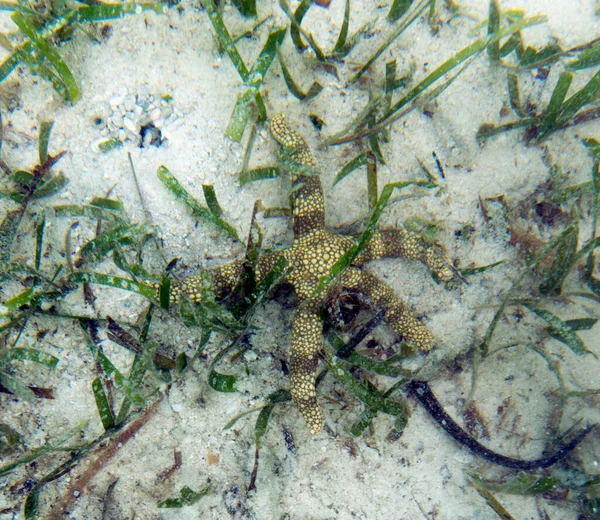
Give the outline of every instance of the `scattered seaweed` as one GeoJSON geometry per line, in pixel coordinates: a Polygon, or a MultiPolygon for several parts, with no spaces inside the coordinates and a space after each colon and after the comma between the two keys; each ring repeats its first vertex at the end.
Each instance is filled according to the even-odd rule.
{"type": "MultiPolygon", "coordinates": [[[[488,47],[488,54],[495,63],[507,69],[508,95],[511,107],[520,119],[499,125],[492,123],[483,123],[477,133],[477,138],[482,142],[491,137],[507,131],[521,128],[525,130],[524,135],[526,141],[540,142],[557,131],[597,119],[600,115],[600,111],[596,105],[600,88],[600,71],[595,73],[584,86],[567,97],[575,72],[600,65],[599,53],[600,49],[595,41],[566,51],[554,42],[540,49],[525,45],[521,32],[512,34],[504,44],[499,39],[488,47]],[[521,100],[521,91],[518,73],[535,69],[544,69],[546,77],[553,66],[562,69],[555,84],[548,104],[544,110],[537,110],[530,106],[526,110],[521,100]],[[576,56],[572,61],[564,62],[565,58],[576,56]],[[589,105],[593,106],[584,110],[589,105]]],[[[488,25],[488,32],[496,32],[503,20],[508,20],[520,14],[512,10],[503,12],[499,9],[498,2],[491,0],[490,5],[490,15],[488,25]]]]}
{"type": "Polygon", "coordinates": [[[157,176],[161,181],[177,198],[181,200],[192,210],[194,214],[216,225],[225,231],[236,241],[240,241],[238,234],[233,227],[221,218],[222,211],[217,201],[215,191],[211,185],[204,185],[203,190],[207,208],[198,203],[183,187],[165,166],[160,166],[157,171],[157,176]]]}
{"type": "MultiPolygon", "coordinates": [[[[256,285],[253,271],[262,236],[253,216],[246,252],[244,278],[227,301],[228,309],[218,304],[208,289],[198,305],[181,298],[178,309],[183,323],[199,335],[192,353],[179,350],[169,357],[149,335],[154,308],[170,308],[171,274],[152,274],[144,265],[144,253],[153,234],[149,225],[129,222],[120,200],[97,197],[86,204],[53,206],[53,215],[72,222],[66,234],[64,264],[44,265],[46,212],[31,213],[29,205],[59,192],[67,182],[65,175],[50,172],[61,156],[47,153],[51,124],[40,124],[39,163],[31,172],[3,167],[10,184],[0,195],[18,206],[0,222],[1,280],[26,287],[2,302],[0,332],[0,386],[23,399],[36,399],[47,389],[26,384],[13,375],[12,366],[27,360],[52,370],[60,360],[39,350],[17,346],[32,315],[53,313],[57,320],[74,318],[55,306],[68,294],[80,290],[90,308],[96,299],[92,288],[97,284],[138,293],[148,300],[143,327],[128,328],[107,317],[77,316],[83,342],[97,365],[97,374],[89,383],[104,434],[85,445],[68,446],[72,457],[36,481],[25,502],[25,518],[40,516],[39,497],[45,485],[73,471],[94,448],[100,453],[75,486],[71,486],[56,511],[66,512],[74,498],[116,453],[115,443],[126,442],[157,409],[166,383],[181,378],[201,355],[216,332],[227,337],[209,362],[208,385],[219,392],[237,392],[238,376],[222,373],[216,368],[248,348],[253,313],[289,268],[281,261],[256,285]],[[13,246],[26,219],[35,222],[31,260],[25,263],[11,262],[13,246]],[[103,351],[98,331],[134,355],[126,371],[120,370],[103,351]],[[80,221],[97,225],[94,236],[73,250],[73,235],[80,221]],[[105,261],[125,275],[104,272],[98,267],[105,261]]],[[[367,104],[345,129],[323,141],[325,146],[359,140],[361,147],[336,176],[335,184],[354,171],[366,165],[370,219],[358,242],[321,280],[317,291],[326,291],[369,243],[378,221],[394,190],[412,185],[438,189],[440,181],[425,168],[427,180],[386,184],[378,197],[377,162],[385,163],[383,144],[389,127],[410,111],[436,99],[484,51],[492,63],[507,70],[508,102],[519,119],[500,126],[487,124],[477,134],[481,140],[514,128],[525,128],[527,141],[538,142],[559,130],[597,118],[598,72],[580,89],[568,96],[575,74],[600,65],[600,48],[597,41],[566,51],[554,43],[538,49],[525,44],[526,28],[544,22],[544,16],[528,17],[520,10],[501,11],[496,1],[490,1],[489,18],[473,31],[488,31],[415,83],[412,70],[399,77],[395,57],[386,61],[384,75],[372,83],[367,104]],[[523,102],[519,78],[522,71],[563,66],[546,108],[540,111],[523,102]]],[[[557,362],[540,343],[492,348],[493,334],[507,308],[515,306],[536,316],[544,339],[555,339],[582,358],[590,353],[577,331],[593,328],[597,318],[564,319],[551,306],[559,295],[565,296],[568,277],[579,271],[586,298],[600,300],[595,251],[600,244],[595,232],[600,205],[598,172],[600,145],[591,137],[584,142],[595,158],[591,181],[563,189],[563,203],[591,193],[592,238],[582,237],[583,219],[574,204],[567,204],[568,224],[548,241],[532,247],[524,269],[502,301],[474,358],[474,389],[478,364],[503,349],[525,346],[543,358],[559,382],[560,391],[571,397],[590,396],[596,389],[568,393],[557,362]],[[523,296],[525,282],[534,279],[534,293],[523,296]]],[[[280,177],[278,166],[248,167],[256,133],[268,115],[260,90],[271,78],[266,75],[276,56],[288,91],[304,103],[320,94],[324,85],[315,79],[297,84],[298,72],[287,66],[291,62],[281,48],[288,27],[270,28],[265,42],[250,70],[246,66],[215,2],[202,0],[221,49],[228,54],[243,82],[225,136],[240,142],[248,125],[252,125],[239,178],[240,184],[280,177]]],[[[80,94],[76,79],[59,52],[70,31],[83,22],[114,18],[148,8],[162,13],[163,3],[121,4],[94,3],[33,14],[20,3],[14,5],[12,18],[21,33],[8,58],[0,66],[0,82],[20,63],[49,81],[66,100],[75,103],[80,94]]],[[[330,371],[340,386],[362,403],[363,411],[349,429],[356,437],[364,434],[380,412],[395,416],[395,430],[401,433],[409,417],[408,407],[399,390],[418,373],[403,368],[405,350],[382,362],[355,351],[358,344],[379,322],[374,320],[345,343],[331,330],[324,354],[328,366],[318,377],[319,384],[330,371]],[[377,375],[394,378],[387,390],[381,390],[377,375]]],[[[512,518],[491,492],[541,496],[563,488],[577,493],[582,514],[597,515],[597,476],[576,487],[548,474],[518,473],[499,482],[472,474],[469,481],[500,517],[512,518]]],[[[337,39],[331,51],[326,53],[313,35],[301,26],[313,2],[302,0],[293,12],[284,0],[280,5],[289,18],[290,36],[298,53],[314,53],[314,68],[338,75],[349,52],[378,22],[368,23],[349,38],[351,7],[347,0],[337,39]]],[[[386,16],[390,34],[351,77],[353,83],[376,77],[376,62],[414,22],[425,15],[434,31],[436,2],[394,0],[386,16]]],[[[212,185],[202,185],[206,206],[196,201],[163,165],[156,173],[165,186],[201,219],[218,227],[239,243],[237,231],[227,222],[212,185]]],[[[288,390],[280,389],[265,398],[264,404],[236,416],[226,428],[248,413],[259,412],[254,430],[255,458],[248,489],[255,489],[259,466],[259,455],[274,407],[291,399],[288,390]]],[[[55,457],[84,425],[69,434],[17,458],[0,469],[1,476],[43,457],[55,457]]],[[[159,502],[158,507],[182,507],[194,504],[211,491],[210,485],[196,491],[184,485],[175,497],[159,502]]],[[[7,424],[0,424],[0,452],[13,453],[19,443],[28,441],[7,424]]],[[[234,5],[243,17],[257,18],[254,0],[235,0],[234,5]]],[[[264,216],[290,214],[288,208],[266,208],[256,205],[254,215],[263,210],[264,216]]],[[[460,270],[463,276],[479,275],[502,262],[460,270]]],[[[270,17],[266,17],[245,34],[254,34],[270,17]]],[[[545,467],[547,463],[520,467],[529,470],[545,467]]],[[[434,235],[436,223],[423,227],[434,235]]],[[[114,143],[99,145],[102,151],[112,148],[114,143]]]]}
{"type": "MultiPolygon", "coordinates": [[[[19,64],[25,65],[34,75],[38,75],[50,82],[55,89],[67,102],[76,103],[80,97],[80,91],[77,80],[59,52],[60,44],[71,38],[74,30],[86,23],[119,18],[127,14],[133,14],[152,9],[155,13],[164,13],[168,3],[157,2],[125,3],[93,2],[88,5],[81,3],[74,6],[67,2],[55,0],[41,3],[41,9],[31,6],[25,1],[1,3],[0,10],[12,11],[11,18],[20,31],[10,38],[3,34],[3,42],[9,46],[10,53],[0,65],[0,82],[6,79],[19,64]]],[[[97,36],[95,41],[101,41],[97,36]]]]}
{"type": "Polygon", "coordinates": [[[187,486],[184,486],[180,491],[180,495],[179,497],[167,499],[158,503],[157,508],[181,508],[185,506],[193,505],[205,496],[211,492],[211,486],[207,486],[196,492],[187,486]]]}

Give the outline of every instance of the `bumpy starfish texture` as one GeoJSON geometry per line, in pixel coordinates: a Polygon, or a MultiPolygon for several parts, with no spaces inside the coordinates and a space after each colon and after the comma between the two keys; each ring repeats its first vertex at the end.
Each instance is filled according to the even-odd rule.
{"type": "MultiPolygon", "coordinates": [[[[387,257],[401,257],[422,261],[438,280],[448,281],[454,276],[449,263],[437,247],[427,245],[415,234],[401,230],[378,231],[360,256],[344,271],[334,287],[315,295],[320,278],[327,274],[336,261],[354,244],[354,239],[330,231],[325,228],[325,211],[322,184],[315,160],[307,144],[301,135],[287,124],[283,115],[277,115],[271,119],[271,134],[278,144],[282,169],[290,174],[292,185],[293,244],[288,249],[267,254],[259,258],[255,269],[257,282],[268,274],[282,254],[292,269],[285,281],[292,285],[300,302],[293,318],[290,354],[290,390],[293,400],[313,435],[323,428],[323,413],[317,401],[315,383],[319,352],[322,347],[322,324],[319,312],[329,294],[354,293],[366,305],[376,310],[385,309],[385,321],[398,334],[418,348],[426,351],[432,348],[435,340],[426,327],[417,320],[407,307],[396,295],[393,289],[362,268],[365,262],[387,257]]],[[[236,285],[243,266],[243,260],[237,260],[211,271],[213,291],[217,298],[225,297],[236,285]]],[[[207,278],[199,276],[172,283],[171,299],[175,302],[183,291],[191,301],[200,302],[207,278]]]]}

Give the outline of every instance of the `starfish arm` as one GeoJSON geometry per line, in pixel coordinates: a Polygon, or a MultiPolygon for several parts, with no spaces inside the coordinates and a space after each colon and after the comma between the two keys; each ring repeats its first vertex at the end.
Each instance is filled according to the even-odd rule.
{"type": "Polygon", "coordinates": [[[274,268],[276,264],[282,256],[285,256],[285,250],[275,250],[277,251],[272,251],[261,256],[259,258],[256,265],[255,271],[256,277],[256,281],[259,282],[274,268]]]}
{"type": "MultiPolygon", "coordinates": [[[[177,303],[182,292],[192,301],[196,303],[201,303],[203,298],[204,291],[209,287],[217,300],[222,299],[232,292],[239,280],[244,263],[244,259],[238,259],[213,269],[200,275],[172,281],[170,295],[171,303],[177,303]]],[[[264,278],[275,265],[283,253],[279,251],[273,251],[262,256],[258,259],[255,269],[256,281],[259,282],[264,278]]]]}
{"type": "Polygon", "coordinates": [[[418,260],[428,267],[437,280],[448,281],[453,278],[453,273],[449,261],[441,251],[439,246],[426,244],[423,239],[414,233],[402,230],[390,229],[376,232],[372,239],[361,256],[362,261],[366,261],[375,260],[383,258],[404,258],[418,260]]]}
{"type": "Polygon", "coordinates": [[[290,390],[293,401],[300,411],[312,434],[318,433],[323,427],[323,413],[317,401],[315,383],[318,360],[318,353],[322,346],[322,323],[320,318],[318,301],[310,300],[304,303],[296,312],[293,319],[290,358],[290,390]]]}
{"type": "Polygon", "coordinates": [[[227,296],[233,290],[237,283],[241,274],[244,263],[244,259],[238,259],[213,269],[210,272],[213,285],[213,291],[216,298],[221,299],[227,296]]]}
{"type": "Polygon", "coordinates": [[[357,291],[360,300],[365,302],[368,306],[376,310],[385,309],[385,319],[388,324],[395,332],[420,349],[427,351],[433,347],[434,339],[429,330],[413,315],[404,302],[399,299],[392,288],[369,273],[355,269],[350,268],[344,274],[342,282],[344,288],[357,291]]]}
{"type": "MultiPolygon", "coordinates": [[[[214,284],[211,280],[211,274],[207,271],[202,271],[200,275],[185,278],[181,280],[172,280],[170,288],[170,300],[171,304],[177,304],[182,294],[184,294],[191,301],[195,303],[201,303],[205,297],[207,291],[213,291],[216,295],[214,284]]],[[[157,291],[160,286],[157,284],[157,291]]]]}
{"type": "Polygon", "coordinates": [[[271,119],[271,133],[279,146],[281,167],[289,172],[292,183],[291,201],[293,216],[293,229],[294,237],[298,238],[316,229],[323,229],[325,225],[325,215],[323,191],[320,177],[315,160],[304,138],[286,123],[284,115],[278,114],[271,119]]]}

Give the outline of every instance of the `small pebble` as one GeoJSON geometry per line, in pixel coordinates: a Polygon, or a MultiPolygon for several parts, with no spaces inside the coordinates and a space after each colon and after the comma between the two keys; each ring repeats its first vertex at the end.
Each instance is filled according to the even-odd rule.
{"type": "Polygon", "coordinates": [[[101,152],[99,145],[106,142],[106,138],[105,137],[101,137],[92,142],[91,146],[93,151],[96,153],[100,154],[101,152]]]}
{"type": "Polygon", "coordinates": [[[247,350],[243,355],[244,359],[249,362],[255,361],[258,357],[255,351],[251,350],[247,350]]]}
{"type": "Polygon", "coordinates": [[[161,117],[161,113],[160,109],[156,108],[150,112],[149,115],[151,120],[155,122],[156,121],[161,117]]]}
{"type": "Polygon", "coordinates": [[[134,134],[139,130],[133,121],[127,117],[126,117],[124,118],[123,119],[123,127],[127,130],[134,134]]]}
{"type": "Polygon", "coordinates": [[[107,127],[110,133],[115,132],[120,128],[115,122],[112,117],[107,121],[107,127]]]}
{"type": "Polygon", "coordinates": [[[148,114],[145,114],[138,120],[138,124],[141,128],[141,126],[145,126],[152,122],[148,114]]]}
{"type": "Polygon", "coordinates": [[[139,142],[140,138],[139,134],[137,132],[133,132],[126,130],[125,131],[126,134],[128,139],[132,141],[137,144],[139,142]]]}
{"type": "Polygon", "coordinates": [[[125,96],[115,95],[117,96],[111,96],[109,99],[109,104],[113,107],[117,107],[121,105],[124,101],[125,96]]]}
{"type": "Polygon", "coordinates": [[[177,122],[178,116],[174,113],[173,113],[167,117],[164,122],[165,126],[169,126],[175,122],[176,120],[177,122]]]}
{"type": "Polygon", "coordinates": [[[143,87],[136,93],[129,93],[127,87],[121,87],[107,101],[96,103],[92,115],[92,122],[98,129],[103,138],[117,138],[122,142],[132,142],[136,144],[159,146],[165,142],[164,128],[173,125],[181,125],[183,114],[175,108],[171,98],[167,99],[149,93],[147,88],[143,87]]]}
{"type": "Polygon", "coordinates": [[[135,107],[136,103],[135,96],[131,95],[127,95],[129,96],[126,96],[123,102],[123,105],[126,111],[133,111],[135,107]]]}

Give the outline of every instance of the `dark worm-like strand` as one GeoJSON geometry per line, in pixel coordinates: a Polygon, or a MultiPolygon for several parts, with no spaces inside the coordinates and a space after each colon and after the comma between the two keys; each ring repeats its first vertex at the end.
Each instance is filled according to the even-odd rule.
{"type": "Polygon", "coordinates": [[[511,458],[494,452],[481,444],[461,428],[445,411],[431,390],[427,382],[411,380],[407,383],[406,388],[424,407],[434,420],[456,441],[474,454],[488,461],[500,466],[527,471],[547,468],[561,461],[573,451],[596,426],[585,428],[576,433],[568,443],[560,445],[557,451],[547,456],[532,460],[523,460],[511,458]]]}

